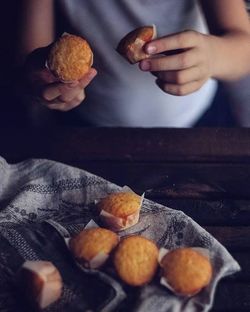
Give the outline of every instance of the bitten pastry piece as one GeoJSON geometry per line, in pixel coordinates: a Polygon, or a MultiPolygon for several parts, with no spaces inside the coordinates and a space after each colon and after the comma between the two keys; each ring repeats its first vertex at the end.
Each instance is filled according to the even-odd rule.
{"type": "Polygon", "coordinates": [[[146,26],[140,27],[132,31],[125,36],[119,43],[117,48],[117,52],[121,54],[123,56],[132,64],[136,63],[146,58],[150,57],[149,55],[144,52],[143,48],[146,43],[156,38],[156,30],[155,25],[151,25],[153,26],[146,26]]]}
{"type": "Polygon", "coordinates": [[[102,228],[93,228],[89,229],[85,229],[83,230],[69,241],[69,247],[75,258],[78,262],[87,268],[98,268],[105,263],[109,256],[112,250],[115,248],[119,241],[119,238],[117,234],[109,230],[102,228]]]}
{"type": "Polygon", "coordinates": [[[196,251],[191,248],[180,248],[171,251],[164,256],[161,262],[161,264],[163,271],[163,276],[168,284],[169,284],[176,293],[183,295],[193,295],[199,292],[203,288],[209,284],[212,276],[212,266],[208,258],[200,253],[196,251]]]}
{"type": "Polygon", "coordinates": [[[132,192],[116,192],[118,193],[113,193],[102,199],[100,201],[98,204],[98,208],[100,212],[100,217],[103,223],[109,228],[115,231],[117,231],[130,227],[138,222],[142,199],[142,197],[132,192]]]}
{"type": "Polygon", "coordinates": [[[60,80],[64,82],[76,81],[82,78],[89,70],[93,63],[93,53],[88,43],[84,38],[74,35],[69,34],[65,34],[60,37],[52,46],[49,53],[47,61],[47,65],[51,72],[60,80]]]}
{"type": "Polygon", "coordinates": [[[114,265],[117,273],[122,280],[126,283],[132,286],[140,286],[150,282],[153,278],[156,272],[158,264],[158,249],[156,245],[152,241],[145,238],[141,236],[131,236],[122,240],[118,246],[115,252],[114,257],[114,265]]]}
{"type": "Polygon", "coordinates": [[[41,310],[47,307],[51,304],[55,302],[61,297],[63,285],[62,279],[60,274],[56,267],[52,263],[48,261],[26,261],[21,268],[19,274],[19,285],[21,290],[24,294],[28,302],[36,309],[41,310]]]}

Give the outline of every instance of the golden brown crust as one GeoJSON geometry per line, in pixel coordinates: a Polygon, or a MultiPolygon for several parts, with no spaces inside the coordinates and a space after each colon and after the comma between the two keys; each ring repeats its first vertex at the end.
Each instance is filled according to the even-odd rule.
{"type": "Polygon", "coordinates": [[[192,295],[196,293],[209,284],[212,276],[212,266],[208,258],[207,258],[200,253],[196,251],[191,248],[180,248],[171,251],[165,255],[161,262],[161,265],[163,269],[163,275],[168,283],[177,293],[185,295],[192,295]]]}
{"type": "Polygon", "coordinates": [[[73,81],[81,79],[89,70],[92,65],[93,61],[93,54],[91,49],[87,41],[81,37],[69,34],[65,34],[56,41],[52,46],[50,52],[48,56],[47,63],[48,67],[54,75],[62,81],[73,81]]]}
{"type": "Polygon", "coordinates": [[[121,54],[123,56],[132,64],[149,57],[149,55],[143,51],[143,46],[154,38],[155,32],[154,26],[145,26],[137,28],[136,29],[130,32],[124,37],[122,38],[117,47],[117,52],[121,54]]]}
{"type": "Polygon", "coordinates": [[[114,265],[117,273],[122,280],[126,283],[132,286],[140,286],[150,282],[153,278],[156,272],[158,264],[158,249],[156,245],[152,241],[145,238],[141,236],[131,236],[122,240],[118,246],[115,252],[114,257],[114,265]]]}
{"type": "Polygon", "coordinates": [[[109,255],[113,248],[119,243],[119,238],[117,234],[109,230],[102,228],[92,228],[90,229],[86,229],[82,230],[79,234],[72,238],[69,243],[69,247],[74,256],[80,263],[84,264],[84,263],[92,260],[96,256],[101,253],[109,255]]]}
{"type": "Polygon", "coordinates": [[[102,199],[100,201],[98,204],[99,211],[103,210],[111,214],[116,217],[121,218],[125,218],[135,213],[140,209],[141,203],[141,197],[138,195],[132,192],[116,192],[118,193],[113,193],[102,199]]]}

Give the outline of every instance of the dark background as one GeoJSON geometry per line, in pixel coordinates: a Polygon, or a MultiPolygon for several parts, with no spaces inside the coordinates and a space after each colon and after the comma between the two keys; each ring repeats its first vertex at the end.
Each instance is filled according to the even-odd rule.
{"type": "Polygon", "coordinates": [[[0,57],[0,95],[0,122],[1,126],[6,125],[15,125],[19,124],[21,125],[27,123],[24,119],[25,113],[23,109],[20,104],[20,100],[15,92],[14,92],[12,79],[16,77],[15,68],[15,55],[17,47],[18,31],[19,26],[18,23],[18,12],[20,8],[20,1],[14,0],[7,1],[3,1],[1,4],[0,17],[0,35],[1,40],[0,57]]]}

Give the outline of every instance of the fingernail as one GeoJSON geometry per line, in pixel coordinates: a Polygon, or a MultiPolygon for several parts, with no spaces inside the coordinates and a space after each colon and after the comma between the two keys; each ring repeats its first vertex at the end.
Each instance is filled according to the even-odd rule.
{"type": "Polygon", "coordinates": [[[156,47],[151,45],[147,46],[146,45],[145,51],[146,49],[146,53],[150,54],[154,54],[156,51],[156,47]]]}
{"type": "Polygon", "coordinates": [[[150,70],[151,65],[149,61],[142,61],[140,65],[140,68],[145,71],[150,70]]]}

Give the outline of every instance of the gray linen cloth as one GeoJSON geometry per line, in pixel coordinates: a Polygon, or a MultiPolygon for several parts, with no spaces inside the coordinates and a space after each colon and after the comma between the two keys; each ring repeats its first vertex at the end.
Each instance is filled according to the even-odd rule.
{"type": "Polygon", "coordinates": [[[214,270],[213,278],[211,284],[195,296],[187,298],[178,296],[159,284],[159,275],[147,286],[136,288],[129,287],[123,284],[117,277],[111,266],[107,265],[101,272],[94,270],[90,271],[79,268],[67,249],[64,238],[69,237],[80,231],[92,219],[98,223],[98,216],[95,211],[94,202],[110,193],[120,190],[120,187],[88,172],[49,160],[32,159],[16,164],[9,164],[0,156],[0,311],[30,311],[16,284],[16,274],[25,260],[45,260],[52,261],[62,274],[64,283],[63,294],[60,300],[49,307],[45,311],[144,311],[151,312],[207,311],[212,307],[214,295],[217,284],[221,278],[240,270],[239,265],[221,244],[189,217],[182,212],[174,210],[146,199],[143,202],[139,223],[128,230],[120,232],[121,236],[131,234],[139,234],[154,240],[159,246],[169,249],[181,246],[203,247],[209,250],[214,270]]]}

